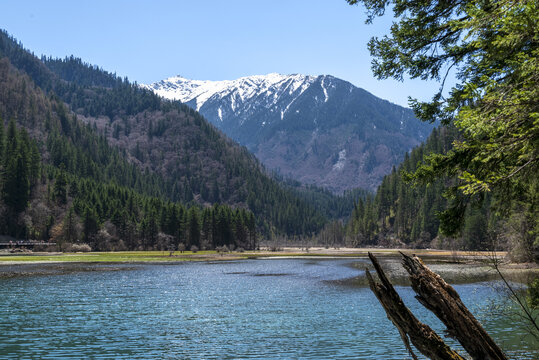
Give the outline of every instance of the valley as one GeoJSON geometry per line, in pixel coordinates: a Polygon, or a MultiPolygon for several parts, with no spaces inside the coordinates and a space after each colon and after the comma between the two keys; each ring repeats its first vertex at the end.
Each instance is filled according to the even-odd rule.
{"type": "Polygon", "coordinates": [[[536,359],[539,354],[539,135],[538,3],[501,1],[422,2],[378,1],[211,2],[73,2],[62,0],[51,2],[5,2],[0,16],[0,118],[0,313],[0,358],[221,359],[536,359]]]}

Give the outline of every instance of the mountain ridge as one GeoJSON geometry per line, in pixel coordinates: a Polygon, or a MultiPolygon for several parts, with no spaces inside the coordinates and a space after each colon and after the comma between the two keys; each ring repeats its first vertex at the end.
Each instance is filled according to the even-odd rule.
{"type": "Polygon", "coordinates": [[[235,80],[212,81],[208,80],[190,80],[178,75],[143,87],[169,99],[176,99],[199,111],[212,123],[226,134],[246,147],[260,159],[264,165],[282,175],[306,183],[325,187],[337,193],[359,187],[374,190],[391,168],[402,160],[404,154],[425,139],[433,128],[431,124],[422,123],[414,117],[412,110],[393,104],[347,82],[330,75],[315,76],[298,74],[286,75],[273,73],[243,77],[235,80]]]}
{"type": "Polygon", "coordinates": [[[174,76],[150,85],[141,85],[146,88],[155,91],[157,94],[170,99],[178,100],[184,103],[190,103],[195,102],[197,111],[204,105],[207,100],[213,96],[220,94],[224,96],[231,94],[236,89],[240,90],[236,93],[242,101],[263,92],[269,91],[271,88],[284,81],[293,80],[293,86],[299,82],[311,84],[316,78],[315,76],[296,74],[284,75],[277,73],[271,73],[266,75],[256,75],[241,77],[234,80],[198,80],[185,78],[180,75],[174,76]],[[252,91],[252,86],[256,86],[258,91],[252,91]]]}

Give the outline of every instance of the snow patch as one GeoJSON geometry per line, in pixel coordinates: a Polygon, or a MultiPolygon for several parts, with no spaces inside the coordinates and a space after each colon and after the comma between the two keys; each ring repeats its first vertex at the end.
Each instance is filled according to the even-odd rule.
{"type": "Polygon", "coordinates": [[[337,161],[333,166],[333,170],[340,171],[342,171],[344,167],[346,160],[346,150],[344,149],[339,152],[339,157],[337,161]]]}
{"type": "Polygon", "coordinates": [[[328,98],[328,94],[327,90],[324,85],[325,77],[322,79],[321,86],[324,93],[325,98],[324,102],[327,102],[329,97],[328,98]]]}
{"type": "Polygon", "coordinates": [[[218,109],[218,116],[222,123],[223,120],[222,111],[221,107],[220,106],[218,109]]]}
{"type": "MultiPolygon", "coordinates": [[[[185,103],[195,100],[197,111],[211,98],[222,99],[226,97],[230,99],[232,110],[236,111],[240,104],[248,102],[261,94],[267,94],[269,98],[273,97],[273,104],[277,103],[282,95],[287,92],[296,98],[302,94],[316,79],[316,77],[298,74],[288,75],[284,75],[276,73],[264,75],[259,75],[244,77],[234,80],[213,81],[209,80],[191,80],[180,76],[176,76],[148,85],[140,85],[143,87],[152,90],[159,95],[168,99],[178,100],[185,103]]],[[[283,119],[285,110],[280,117],[283,119]]]]}

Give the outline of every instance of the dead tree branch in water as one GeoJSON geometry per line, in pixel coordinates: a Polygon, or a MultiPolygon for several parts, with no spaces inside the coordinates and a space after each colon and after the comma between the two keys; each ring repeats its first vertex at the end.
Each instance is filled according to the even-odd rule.
{"type": "MultiPolygon", "coordinates": [[[[505,355],[462,302],[457,292],[439,276],[426,267],[418,257],[411,257],[401,253],[403,257],[403,265],[409,274],[413,289],[417,294],[418,301],[437,316],[445,325],[450,336],[458,340],[463,347],[473,359],[507,360],[505,355]]],[[[447,346],[439,336],[429,327],[418,320],[404,304],[385,275],[374,255],[369,252],[369,257],[378,274],[381,284],[374,281],[368,270],[366,272],[370,287],[377,297],[384,308],[390,320],[395,324],[407,348],[411,353],[411,348],[408,342],[408,338],[417,349],[426,356],[432,359],[465,359],[447,346]]]]}
{"type": "Polygon", "coordinates": [[[413,358],[417,359],[411,348],[409,341],[424,355],[435,360],[456,359],[460,360],[464,358],[447,346],[438,334],[432,330],[429,326],[420,322],[406,306],[390,282],[385,275],[376,258],[369,251],[369,256],[375,268],[381,283],[375,282],[367,269],[366,272],[370,287],[384,308],[388,317],[397,328],[406,347],[413,358]]]}
{"type": "Polygon", "coordinates": [[[437,274],[433,272],[427,267],[423,263],[417,256],[411,257],[401,253],[403,257],[403,265],[409,274],[413,290],[418,294],[416,297],[420,303],[435,314],[444,324],[447,328],[448,334],[459,342],[470,355],[474,359],[507,359],[504,353],[487,333],[479,322],[462,302],[458,293],[437,274]]]}

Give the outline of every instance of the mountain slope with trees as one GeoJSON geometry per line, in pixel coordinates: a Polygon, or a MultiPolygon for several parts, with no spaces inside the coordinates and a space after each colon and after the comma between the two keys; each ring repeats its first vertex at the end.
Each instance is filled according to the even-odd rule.
{"type": "Polygon", "coordinates": [[[533,260],[535,248],[534,227],[537,221],[535,209],[526,200],[538,196],[539,182],[536,178],[525,186],[520,187],[519,193],[514,195],[515,204],[510,211],[500,211],[504,206],[504,195],[496,192],[486,194],[480,200],[467,203],[464,210],[463,219],[460,232],[447,237],[443,232],[443,221],[441,217],[451,201],[451,188],[459,180],[454,176],[446,176],[429,183],[411,184],[411,175],[415,172],[434,154],[447,154],[463,137],[456,128],[450,126],[435,129],[425,143],[411,151],[400,165],[384,178],[375,195],[358,200],[346,225],[347,243],[354,246],[376,245],[398,247],[425,248],[446,248],[458,250],[490,250],[494,248],[511,250],[511,256],[520,261],[533,260]]]}
{"type": "Polygon", "coordinates": [[[45,164],[58,168],[63,164],[67,173],[102,183],[111,183],[134,190],[139,194],[169,201],[208,207],[215,203],[225,203],[237,208],[252,210],[257,219],[258,228],[267,233],[297,234],[315,232],[324,224],[326,218],[291,190],[282,187],[266,173],[264,169],[248,151],[228,139],[211,125],[197,112],[182,104],[163,100],[151,92],[116,76],[74,58],[39,60],[3,31],[0,35],[1,92],[0,113],[5,119],[15,119],[38,144],[45,164]]]}
{"type": "Polygon", "coordinates": [[[253,213],[245,209],[233,209],[225,205],[216,205],[210,208],[201,208],[193,204],[188,206],[166,200],[163,194],[169,186],[158,176],[141,170],[123,157],[122,152],[108,144],[107,140],[91,127],[80,122],[54,94],[46,95],[29,78],[12,67],[6,57],[0,60],[0,111],[11,118],[6,129],[0,117],[0,235],[7,235],[17,239],[52,240],[62,249],[84,250],[88,245],[95,250],[153,249],[208,248],[220,246],[252,248],[256,245],[256,221],[253,213]]]}
{"type": "Polygon", "coordinates": [[[61,250],[96,250],[101,251],[147,249],[172,250],[217,248],[225,245],[229,247],[255,248],[257,244],[255,219],[253,213],[243,209],[235,209],[222,205],[201,209],[196,206],[187,207],[181,204],[141,194],[131,189],[109,182],[100,182],[90,178],[81,177],[67,171],[62,162],[58,168],[42,161],[38,148],[38,143],[30,138],[24,127],[18,129],[12,119],[6,131],[0,122],[0,157],[2,164],[0,203],[0,234],[6,234],[18,239],[42,240],[55,242],[61,250]]]}

